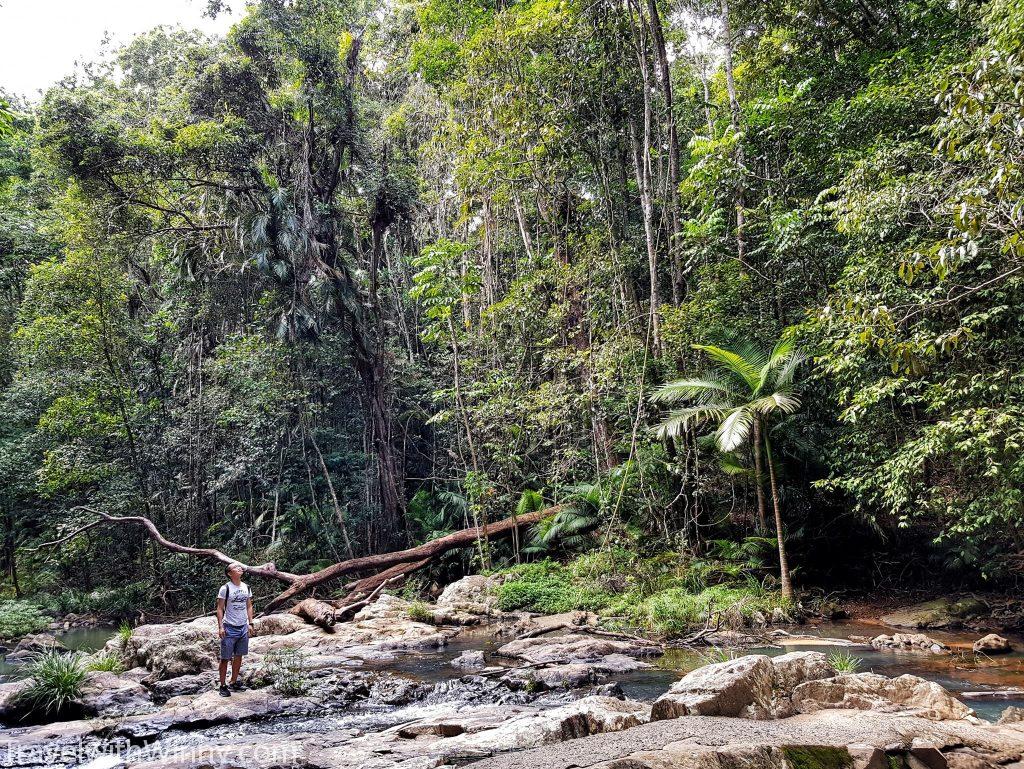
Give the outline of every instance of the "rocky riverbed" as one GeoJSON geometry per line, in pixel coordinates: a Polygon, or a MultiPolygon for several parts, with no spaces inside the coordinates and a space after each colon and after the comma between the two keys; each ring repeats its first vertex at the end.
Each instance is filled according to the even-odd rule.
{"type": "MultiPolygon", "coordinates": [[[[111,639],[106,652],[123,656],[129,668],[124,674],[90,672],[74,719],[37,726],[26,725],[17,694],[26,683],[17,679],[0,685],[0,766],[179,769],[190,767],[350,767],[354,769],[427,769],[444,766],[589,766],[622,769],[697,767],[955,766],[970,769],[1014,764],[1024,751],[1024,735],[1011,708],[1003,724],[990,724],[975,715],[974,702],[905,669],[938,670],[939,662],[956,668],[957,643],[949,635],[894,645],[894,635],[880,632],[859,642],[777,629],[756,636],[726,635],[719,639],[761,645],[713,663],[699,651],[667,648],[652,641],[604,633],[582,616],[550,618],[497,615],[484,578],[472,577],[450,586],[433,606],[423,607],[386,594],[349,621],[324,630],[289,614],[258,619],[247,665],[253,689],[222,699],[213,688],[216,645],[213,619],[139,627],[129,640],[111,639]],[[840,646],[865,659],[876,672],[840,672],[820,645],[840,646]]],[[[1001,656],[1005,668],[1020,658],[1001,656]]]]}

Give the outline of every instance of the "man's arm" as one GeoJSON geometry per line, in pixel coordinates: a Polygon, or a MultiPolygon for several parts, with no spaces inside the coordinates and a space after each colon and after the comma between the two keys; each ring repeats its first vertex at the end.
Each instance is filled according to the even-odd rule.
{"type": "Polygon", "coordinates": [[[223,627],[223,619],[225,610],[226,600],[218,597],[217,602],[216,614],[217,618],[218,633],[219,637],[223,638],[226,635],[223,627]]]}
{"type": "Polygon", "coordinates": [[[251,595],[250,596],[247,602],[248,625],[253,626],[254,616],[253,601],[251,595]]]}

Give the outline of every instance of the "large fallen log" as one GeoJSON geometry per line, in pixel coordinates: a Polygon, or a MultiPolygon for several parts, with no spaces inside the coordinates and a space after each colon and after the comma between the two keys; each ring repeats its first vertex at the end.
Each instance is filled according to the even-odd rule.
{"type": "Polygon", "coordinates": [[[155,543],[170,551],[216,560],[226,564],[239,563],[245,574],[272,579],[287,584],[287,588],[265,605],[263,613],[270,613],[309,590],[346,575],[364,572],[376,572],[371,576],[364,577],[349,586],[347,601],[373,592],[383,584],[403,577],[409,573],[428,564],[447,552],[475,545],[478,539],[502,536],[538,522],[559,512],[562,506],[555,506],[538,511],[514,516],[480,527],[472,527],[454,532],[418,546],[399,551],[347,559],[310,574],[295,574],[278,570],[274,564],[247,565],[216,549],[191,547],[168,540],[151,520],[143,516],[115,516],[90,507],[82,506],[76,509],[96,515],[98,519],[54,541],[38,546],[36,550],[65,542],[85,531],[103,524],[140,526],[155,543]]]}

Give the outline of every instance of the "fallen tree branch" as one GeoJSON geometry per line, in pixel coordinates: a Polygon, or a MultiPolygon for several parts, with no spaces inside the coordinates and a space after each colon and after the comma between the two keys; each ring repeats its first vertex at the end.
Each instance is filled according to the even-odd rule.
{"type": "Polygon", "coordinates": [[[559,512],[562,506],[555,506],[542,510],[505,519],[480,527],[472,527],[454,532],[418,546],[399,551],[347,559],[310,574],[301,575],[278,570],[272,562],[256,566],[244,564],[216,549],[185,546],[167,539],[150,519],[143,516],[114,516],[88,506],[81,506],[76,509],[98,516],[99,520],[80,528],[50,545],[60,544],[100,523],[141,526],[149,538],[162,547],[173,552],[216,560],[225,564],[240,563],[244,573],[285,583],[289,586],[267,604],[263,613],[271,613],[304,592],[347,574],[371,571],[378,573],[354,582],[349,589],[349,599],[360,593],[372,592],[385,583],[402,577],[450,551],[473,545],[479,538],[499,536],[536,523],[559,512]]]}
{"type": "Polygon", "coordinates": [[[656,641],[638,636],[622,632],[605,630],[587,625],[579,625],[571,623],[561,623],[554,625],[535,629],[516,636],[516,640],[522,640],[542,636],[553,632],[566,631],[581,633],[621,640],[628,640],[636,642],[642,645],[661,646],[656,641]]]}

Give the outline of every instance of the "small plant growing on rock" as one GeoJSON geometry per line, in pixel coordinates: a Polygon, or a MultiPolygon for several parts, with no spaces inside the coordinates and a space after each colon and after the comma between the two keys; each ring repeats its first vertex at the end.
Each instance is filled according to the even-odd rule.
{"type": "Polygon", "coordinates": [[[862,663],[862,659],[852,656],[849,652],[843,651],[836,651],[828,654],[828,662],[837,672],[844,673],[854,673],[858,671],[862,663]]]}
{"type": "Polygon", "coordinates": [[[408,614],[411,620],[428,624],[435,624],[435,618],[428,605],[421,601],[416,601],[411,604],[408,609],[408,614]]]}
{"type": "Polygon", "coordinates": [[[309,682],[305,670],[305,663],[306,653],[298,649],[286,648],[269,651],[264,657],[259,676],[273,687],[275,691],[284,696],[301,696],[308,690],[309,682]]]}
{"type": "Polygon", "coordinates": [[[125,668],[124,662],[118,654],[107,651],[96,653],[85,665],[87,671],[109,672],[117,674],[124,672],[125,668]]]}
{"type": "Polygon", "coordinates": [[[78,654],[65,654],[55,650],[40,652],[32,658],[28,666],[31,684],[18,695],[19,704],[26,706],[30,712],[56,717],[68,712],[81,694],[83,683],[87,672],[78,654]]]}
{"type": "Polygon", "coordinates": [[[134,634],[134,630],[130,624],[125,620],[118,628],[117,635],[121,649],[125,649],[132,638],[134,634]]]}

